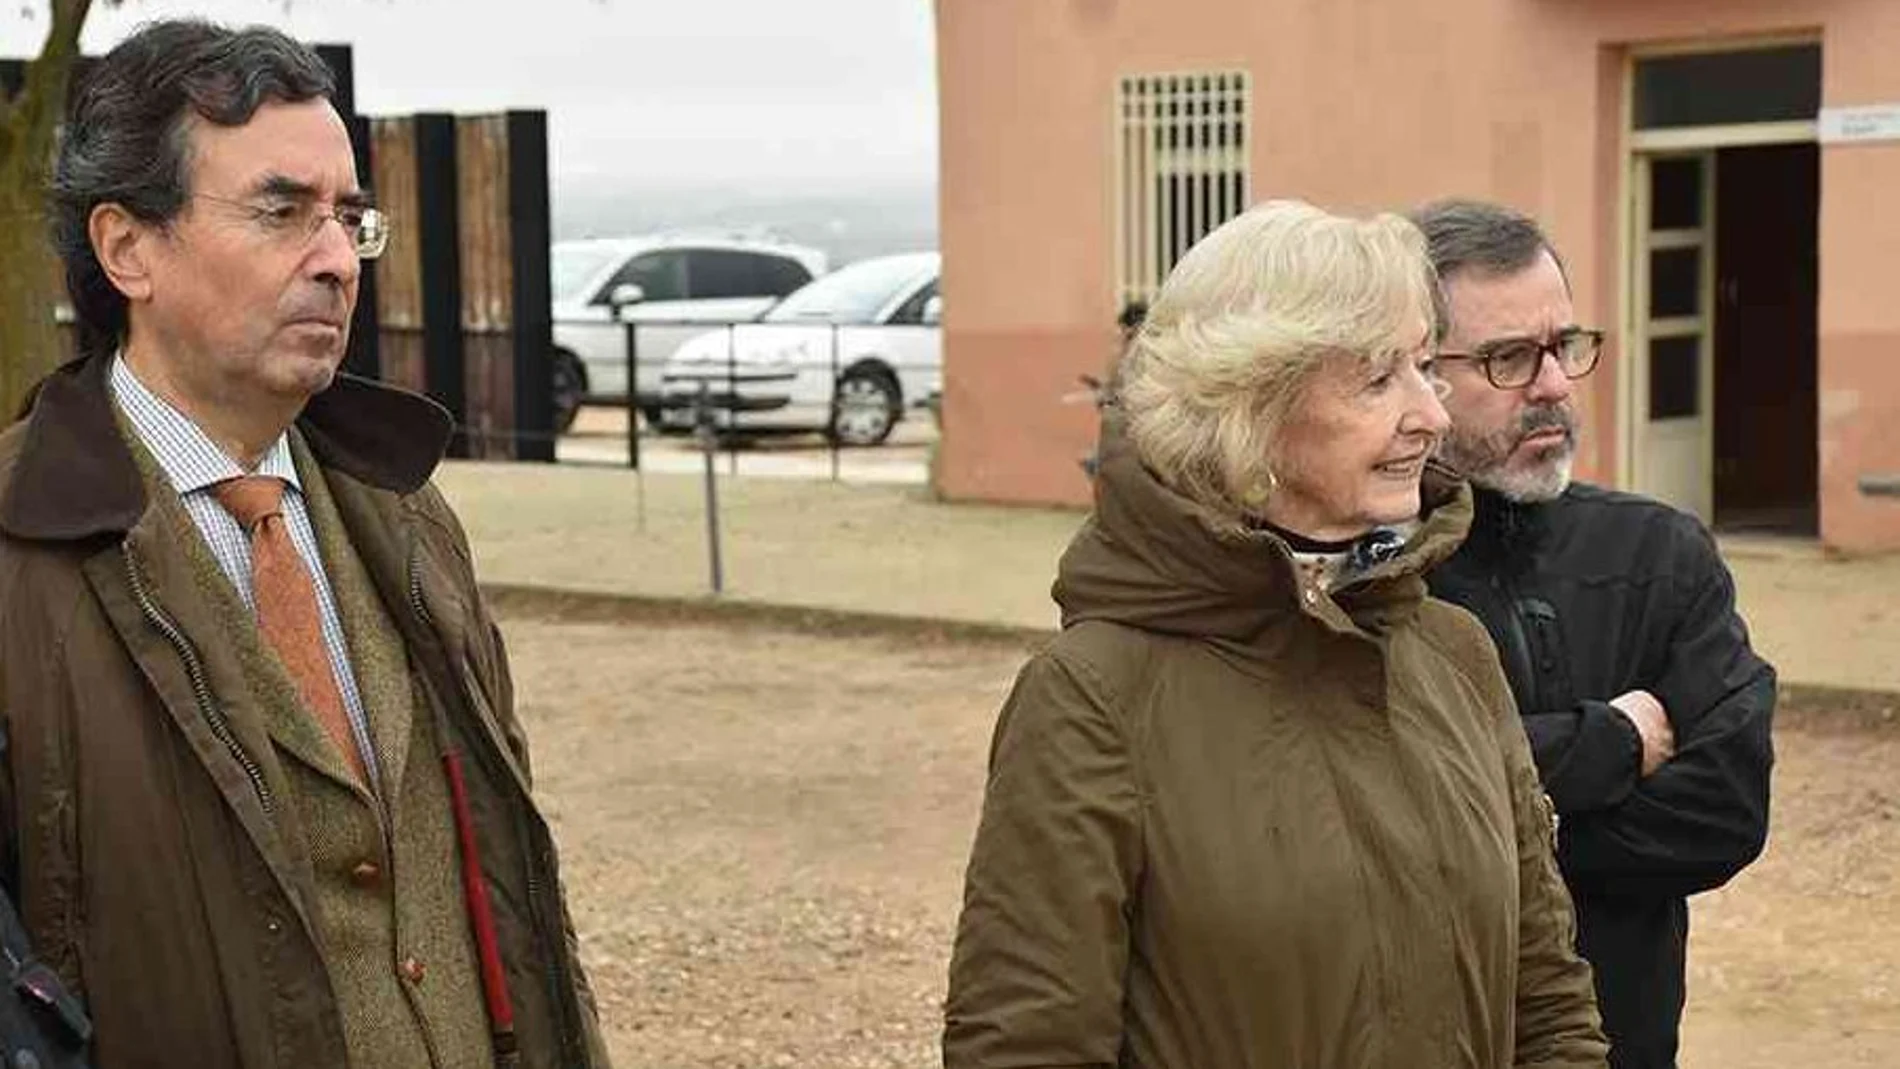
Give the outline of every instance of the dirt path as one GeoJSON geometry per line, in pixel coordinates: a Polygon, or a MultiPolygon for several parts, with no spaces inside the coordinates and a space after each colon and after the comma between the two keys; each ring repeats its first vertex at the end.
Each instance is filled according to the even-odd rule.
{"type": "MultiPolygon", "coordinates": [[[[748,626],[550,624],[516,614],[506,619],[541,789],[557,822],[573,904],[619,1068],[934,1066],[945,963],[991,722],[1023,652],[1012,645],[880,637],[816,637],[748,626]]],[[[1890,772],[1900,761],[1900,730],[1893,707],[1806,702],[1788,708],[1780,731],[1775,836],[1769,856],[1729,889],[1697,902],[1686,1069],[1833,1069],[1900,1064],[1900,789],[1890,772]]]]}

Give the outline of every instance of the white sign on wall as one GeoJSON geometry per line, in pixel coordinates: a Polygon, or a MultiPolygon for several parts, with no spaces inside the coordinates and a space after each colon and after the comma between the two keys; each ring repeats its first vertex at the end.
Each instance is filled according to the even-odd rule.
{"type": "Polygon", "coordinates": [[[1824,143],[1841,143],[1900,140],[1900,103],[1882,104],[1822,109],[1819,116],[1819,140],[1824,143]]]}

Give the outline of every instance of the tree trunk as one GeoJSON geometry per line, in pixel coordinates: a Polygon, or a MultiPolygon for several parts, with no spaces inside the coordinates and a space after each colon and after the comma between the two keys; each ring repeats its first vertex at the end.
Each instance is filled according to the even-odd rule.
{"type": "Polygon", "coordinates": [[[44,191],[51,166],[57,130],[63,116],[70,75],[78,54],[78,38],[93,0],[51,0],[52,25],[38,58],[30,64],[21,93],[11,102],[0,101],[0,426],[13,420],[32,385],[67,356],[69,343],[55,321],[55,308],[63,296],[58,266],[49,240],[44,191]]]}

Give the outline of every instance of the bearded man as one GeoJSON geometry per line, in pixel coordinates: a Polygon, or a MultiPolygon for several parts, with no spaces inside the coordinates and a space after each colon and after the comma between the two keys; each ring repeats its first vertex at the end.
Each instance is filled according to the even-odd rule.
{"type": "Polygon", "coordinates": [[[1568,277],[1556,249],[1533,220],[1506,207],[1446,200],[1416,211],[1441,285],[1439,369],[1453,426],[1440,455],[1474,486],[1476,514],[1467,543],[1428,577],[1433,593],[1472,612],[1484,623],[1498,648],[1559,823],[1559,861],[1575,901],[1580,954],[1592,964],[1613,1069],[1674,1069],[1684,1000],[1689,896],[1721,886],[1759,855],[1768,830],[1775,670],[1753,652],[1735,605],[1734,583],[1709,533],[1696,518],[1655,500],[1571,481],[1579,431],[1572,393],[1597,364],[1605,334],[1577,323],[1568,277]]]}

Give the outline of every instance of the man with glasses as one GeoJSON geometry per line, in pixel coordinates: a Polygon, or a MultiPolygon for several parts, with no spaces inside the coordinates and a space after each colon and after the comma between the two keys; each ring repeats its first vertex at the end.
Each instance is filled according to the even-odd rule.
{"type": "Polygon", "coordinates": [[[79,357],[42,381],[26,417],[0,438],[0,858],[38,955],[87,1003],[96,1066],[593,1067],[607,1065],[567,917],[549,829],[530,795],[529,765],[500,637],[482,602],[459,523],[429,480],[450,433],[449,415],[428,400],[340,373],[364,261],[383,251],[389,225],[360,182],[329,72],[313,52],[276,32],[171,20],[149,25],[101,58],[74,93],[55,168],[51,215],[76,317],[79,357]]]}
{"type": "Polygon", "coordinates": [[[1616,1069],[1664,1069],[1675,1065],[1683,1003],[1689,896],[1722,885],[1760,854],[1767,832],[1775,672],[1753,652],[1735,607],[1733,582],[1706,529],[1692,517],[1659,502],[1570,481],[1579,430],[1574,395],[1600,359],[1604,334],[1577,324],[1569,284],[1556,252],[1533,220],[1496,205],[1451,200],[1427,206],[1412,216],[1426,235],[1441,287],[1439,362],[1452,427],[1440,457],[1471,480],[1477,501],[1472,530],[1462,549],[1429,577],[1433,593],[1478,615],[1497,645],[1558,819],[1559,859],[1576,905],[1579,951],[1594,967],[1600,1006],[1616,1069]]]}

